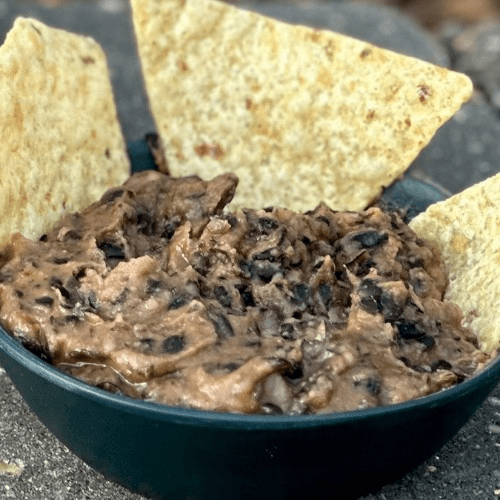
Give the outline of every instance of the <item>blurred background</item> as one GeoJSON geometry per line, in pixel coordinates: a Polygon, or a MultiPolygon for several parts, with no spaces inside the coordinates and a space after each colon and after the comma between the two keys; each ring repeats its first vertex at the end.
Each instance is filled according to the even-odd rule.
{"type": "MultiPolygon", "coordinates": [[[[353,4],[360,3],[391,7],[412,20],[448,49],[452,68],[467,73],[473,80],[478,90],[483,91],[491,104],[500,110],[500,0],[258,0],[250,3],[267,6],[290,5],[297,5],[307,10],[314,10],[315,6],[336,3],[353,4]],[[472,57],[463,57],[467,53],[472,57]]],[[[94,4],[97,9],[108,12],[122,12],[128,8],[128,0],[0,0],[0,9],[3,3],[19,6],[26,5],[38,5],[53,9],[74,4],[94,4]]],[[[245,0],[222,0],[235,5],[244,5],[249,3],[245,0]]]]}
{"type": "MultiPolygon", "coordinates": [[[[486,20],[500,19],[500,1],[496,0],[362,0],[366,3],[391,6],[395,7],[430,29],[439,29],[443,24],[452,21],[469,25],[486,20]]],[[[73,2],[75,0],[19,0],[19,3],[36,3],[50,7],[55,7],[73,2]]],[[[89,3],[107,4],[109,8],[120,8],[120,4],[124,4],[127,0],[83,0],[89,3]]],[[[279,3],[328,3],[329,0],[283,0],[279,3]]],[[[265,3],[278,3],[273,0],[261,0],[265,3]]],[[[232,0],[227,3],[239,4],[239,0],[232,0]]],[[[359,0],[346,0],[354,2],[359,0]]]]}

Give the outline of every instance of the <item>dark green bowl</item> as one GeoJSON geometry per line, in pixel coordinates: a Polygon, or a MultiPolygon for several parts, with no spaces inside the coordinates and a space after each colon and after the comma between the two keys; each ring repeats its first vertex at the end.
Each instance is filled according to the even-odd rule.
{"type": "MultiPolygon", "coordinates": [[[[0,362],[26,402],[53,434],[78,456],[109,479],[131,490],[153,498],[184,499],[298,499],[355,497],[403,475],[432,455],[462,427],[500,380],[500,359],[495,360],[482,372],[457,386],[421,399],[388,407],[326,415],[296,416],[261,416],[224,414],[174,408],[130,399],[89,386],[61,372],[28,351],[4,330],[0,328],[0,362]]],[[[406,179],[393,186],[384,196],[385,201],[417,212],[443,196],[439,190],[422,182],[406,179]]],[[[147,167],[150,159],[139,143],[130,145],[135,169],[147,167]]]]}

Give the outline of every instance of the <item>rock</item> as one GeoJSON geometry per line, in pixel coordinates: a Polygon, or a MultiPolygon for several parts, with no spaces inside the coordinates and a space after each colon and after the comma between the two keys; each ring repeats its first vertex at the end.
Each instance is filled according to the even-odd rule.
{"type": "Polygon", "coordinates": [[[431,178],[452,193],[456,193],[475,183],[482,181],[500,171],[500,121],[495,111],[489,105],[469,103],[463,106],[451,120],[442,126],[430,143],[420,154],[413,163],[409,170],[409,174],[422,177],[421,173],[431,178]]]}
{"type": "Polygon", "coordinates": [[[405,0],[392,0],[392,3],[398,4],[406,14],[418,20],[425,25],[429,27],[437,27],[442,23],[452,19],[459,22],[469,24],[476,23],[484,19],[496,17],[500,16],[500,9],[497,0],[413,0],[409,1],[405,0]]]}
{"type": "Polygon", "coordinates": [[[488,21],[463,30],[458,30],[455,36],[451,35],[446,40],[446,30],[442,39],[448,44],[454,62],[454,68],[469,75],[479,89],[483,91],[491,104],[500,111],[500,23],[488,21]]]}
{"type": "Polygon", "coordinates": [[[361,39],[382,47],[425,60],[441,66],[450,66],[450,61],[446,51],[434,38],[410,19],[399,13],[395,8],[379,6],[362,3],[344,3],[336,1],[326,4],[311,3],[283,4],[275,4],[255,2],[238,4],[240,6],[283,21],[295,24],[302,24],[322,29],[329,29],[361,39]]]}

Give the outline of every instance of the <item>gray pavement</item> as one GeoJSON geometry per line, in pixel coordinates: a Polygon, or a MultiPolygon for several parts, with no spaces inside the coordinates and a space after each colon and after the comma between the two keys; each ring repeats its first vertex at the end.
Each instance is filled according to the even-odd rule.
{"type": "MultiPolygon", "coordinates": [[[[0,498],[64,500],[137,500],[142,498],[108,481],[76,457],[50,434],[25,404],[4,371],[0,367],[0,498]]],[[[433,457],[402,479],[366,496],[364,500],[428,499],[459,500],[500,498],[500,385],[464,428],[433,457]]],[[[148,111],[133,40],[129,9],[123,0],[105,0],[89,3],[73,4],[55,9],[6,0],[0,0],[0,41],[17,15],[32,16],[54,26],[93,36],[103,47],[108,56],[122,127],[127,140],[137,140],[154,128],[148,111]]],[[[499,171],[500,124],[496,113],[485,99],[479,99],[448,124],[412,167],[413,174],[439,182],[453,193],[499,171]]],[[[331,9],[329,20],[333,28],[354,33],[383,45],[400,45],[397,41],[414,35],[409,51],[416,47],[445,64],[447,56],[432,38],[407,21],[387,10],[363,10],[356,6],[357,14],[346,4],[334,2],[328,7],[308,3],[291,10],[268,6],[271,15],[282,15],[295,22],[326,18],[324,8],[331,9]]],[[[262,4],[252,3],[253,8],[264,8],[262,4]]]]}

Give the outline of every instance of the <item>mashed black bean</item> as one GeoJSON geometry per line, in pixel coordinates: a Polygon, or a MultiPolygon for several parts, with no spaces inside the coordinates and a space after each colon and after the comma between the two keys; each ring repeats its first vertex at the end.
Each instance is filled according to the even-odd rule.
{"type": "Polygon", "coordinates": [[[450,386],[472,375],[486,360],[472,331],[462,328],[460,308],[442,299],[447,285],[447,275],[435,248],[418,238],[396,213],[385,213],[377,206],[360,213],[331,211],[324,203],[308,213],[298,214],[282,208],[248,209],[233,214],[223,209],[233,197],[238,180],[230,173],[206,182],[195,176],[176,178],[152,171],[136,174],[121,187],[108,191],[101,200],[82,212],[68,215],[38,241],[31,241],[18,234],[0,253],[0,319],[4,327],[42,358],[86,382],[111,391],[171,405],[218,411],[273,414],[300,414],[334,412],[391,404],[423,396],[450,386]]]}

